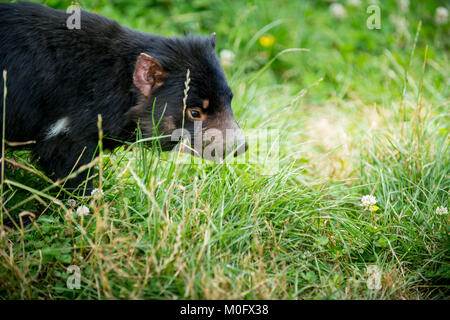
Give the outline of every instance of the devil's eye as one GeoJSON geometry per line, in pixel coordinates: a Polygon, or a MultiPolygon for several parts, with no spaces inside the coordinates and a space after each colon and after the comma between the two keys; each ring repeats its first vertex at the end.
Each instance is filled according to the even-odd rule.
{"type": "Polygon", "coordinates": [[[201,115],[199,111],[195,110],[190,110],[190,113],[193,118],[201,118],[201,115]]]}
{"type": "Polygon", "coordinates": [[[186,112],[188,117],[193,121],[204,121],[206,118],[206,116],[202,109],[198,107],[191,107],[193,108],[189,108],[186,112]]]}

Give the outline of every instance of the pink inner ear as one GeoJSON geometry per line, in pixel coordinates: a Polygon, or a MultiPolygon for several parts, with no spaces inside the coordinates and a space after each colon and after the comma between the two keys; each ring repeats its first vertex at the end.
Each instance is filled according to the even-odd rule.
{"type": "Polygon", "coordinates": [[[158,60],[144,53],[141,53],[137,60],[135,68],[135,72],[133,78],[134,84],[141,92],[144,96],[149,97],[152,88],[157,87],[163,84],[163,78],[165,78],[166,74],[158,60]]]}
{"type": "Polygon", "coordinates": [[[137,69],[139,70],[136,70],[133,78],[135,86],[139,89],[142,94],[147,97],[150,95],[151,87],[150,83],[147,79],[147,73],[146,71],[142,69],[137,69]]]}
{"type": "Polygon", "coordinates": [[[135,85],[140,91],[144,96],[148,97],[150,94],[151,89],[154,81],[153,80],[153,76],[152,78],[149,74],[150,68],[150,62],[143,59],[142,55],[138,57],[135,68],[135,72],[133,77],[133,81],[135,85]]]}

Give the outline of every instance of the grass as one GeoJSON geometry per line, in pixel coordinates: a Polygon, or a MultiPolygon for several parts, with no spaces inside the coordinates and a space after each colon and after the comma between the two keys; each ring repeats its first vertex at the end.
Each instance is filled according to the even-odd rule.
{"type": "MultiPolygon", "coordinates": [[[[408,11],[402,12],[395,1],[381,1],[382,30],[370,30],[365,27],[367,2],[358,7],[344,2],[348,15],[344,20],[335,19],[328,10],[329,2],[283,1],[275,7],[269,1],[224,3],[217,1],[195,1],[189,4],[175,0],[166,2],[80,1],[83,7],[118,20],[122,24],[149,32],[173,35],[189,31],[206,34],[216,31],[218,51],[230,49],[236,54],[235,63],[226,69],[235,97],[232,108],[245,129],[277,129],[280,133],[279,171],[269,176],[258,163],[223,165],[207,162],[196,164],[179,164],[176,153],[160,153],[144,148],[141,140],[98,158],[95,163],[95,184],[105,192],[99,199],[76,198],[77,204],[89,206],[91,214],[80,218],[62,199],[58,188],[45,178],[26,152],[7,149],[2,209],[13,215],[45,209],[45,214],[26,229],[0,233],[0,297],[26,299],[184,299],[449,299],[449,216],[435,214],[437,206],[448,207],[449,177],[448,25],[436,25],[433,21],[434,9],[445,2],[412,3],[408,11]],[[82,278],[80,289],[67,289],[69,265],[79,266],[82,278]],[[377,200],[378,211],[367,211],[360,206],[361,196],[373,193],[377,200]],[[368,288],[371,266],[378,266],[382,286],[376,290],[368,288]],[[274,44],[266,48],[259,43],[259,37],[274,36],[274,44]],[[309,51],[289,50],[278,56],[283,50],[302,47],[309,51]]],[[[64,9],[68,3],[61,1],[47,1],[48,5],[64,9]]]]}

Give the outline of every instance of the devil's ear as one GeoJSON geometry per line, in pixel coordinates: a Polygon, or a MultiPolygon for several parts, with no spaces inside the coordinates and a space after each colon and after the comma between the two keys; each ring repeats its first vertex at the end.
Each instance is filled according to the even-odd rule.
{"type": "Polygon", "coordinates": [[[213,48],[215,48],[215,40],[216,34],[214,31],[211,36],[211,43],[213,48]]]}
{"type": "Polygon", "coordinates": [[[166,76],[166,73],[163,69],[161,64],[158,60],[151,56],[144,53],[141,53],[136,62],[133,78],[134,85],[137,87],[144,96],[149,97],[150,95],[151,89],[159,86],[163,84],[163,81],[166,76]]]}

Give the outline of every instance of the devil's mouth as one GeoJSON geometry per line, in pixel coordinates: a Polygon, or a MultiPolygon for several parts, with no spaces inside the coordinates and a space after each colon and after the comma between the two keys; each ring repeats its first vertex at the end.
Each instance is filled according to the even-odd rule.
{"type": "MultiPolygon", "coordinates": [[[[215,161],[216,160],[222,160],[227,154],[233,154],[234,157],[238,157],[242,154],[236,146],[229,151],[221,150],[221,152],[215,148],[210,148],[207,152],[207,156],[205,153],[205,149],[212,144],[214,144],[214,138],[207,141],[203,141],[203,147],[200,151],[195,148],[195,140],[190,142],[188,141],[180,142],[182,141],[173,141],[169,138],[162,138],[157,141],[153,141],[149,143],[149,147],[157,147],[160,151],[164,152],[168,152],[173,151],[178,152],[180,151],[201,158],[203,158],[215,161]]],[[[222,147],[225,148],[225,146],[222,147]]]]}

